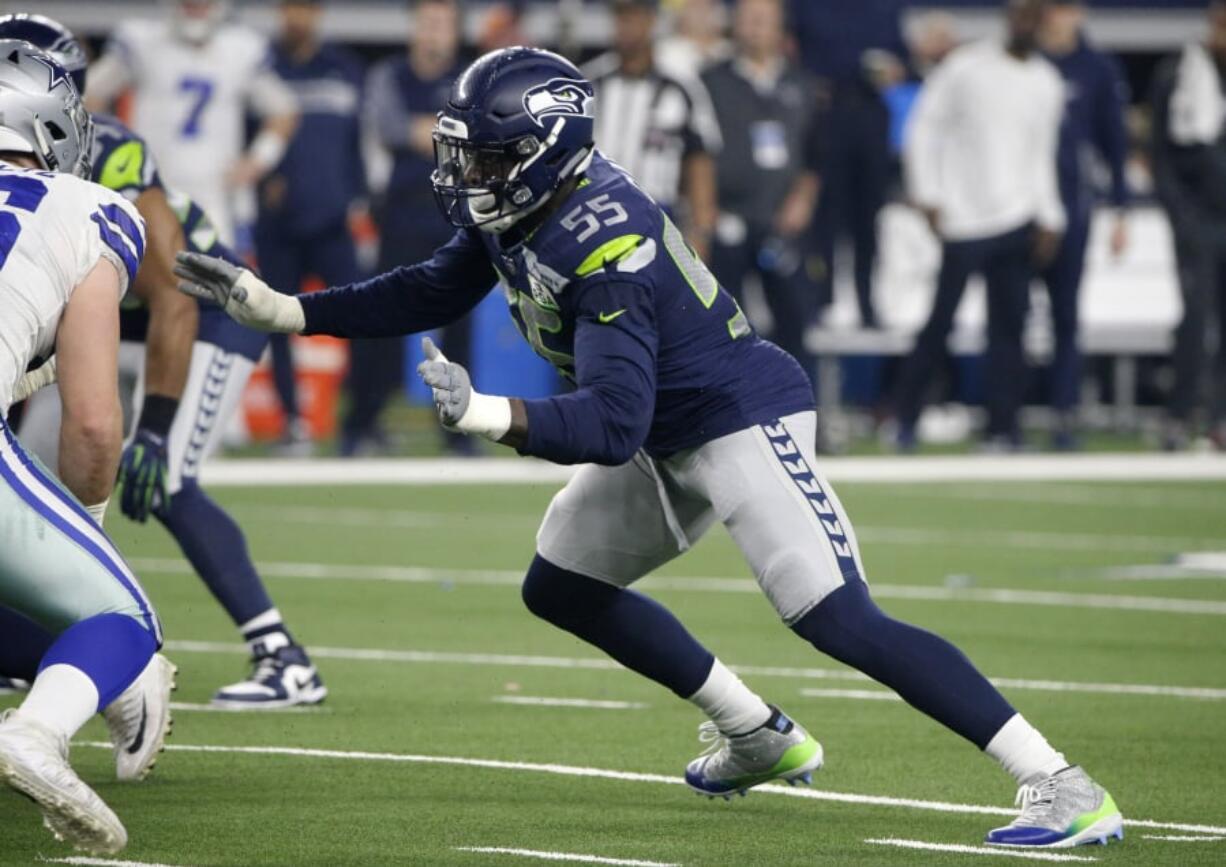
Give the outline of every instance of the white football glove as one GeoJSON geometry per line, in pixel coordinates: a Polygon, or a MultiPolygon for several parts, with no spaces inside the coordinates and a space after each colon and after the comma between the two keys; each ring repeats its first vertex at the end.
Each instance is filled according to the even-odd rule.
{"type": "Polygon", "coordinates": [[[179,290],[189,295],[217,303],[233,319],[243,325],[267,332],[300,333],[305,327],[305,314],[298,298],[277,292],[250,271],[236,266],[222,259],[197,253],[182,251],[177,254],[174,273],[182,279],[178,286],[179,290]]]}
{"type": "Polygon", "coordinates": [[[482,436],[493,441],[501,440],[508,432],[512,419],[510,401],[505,397],[485,395],[474,390],[468,373],[463,366],[449,361],[428,336],[421,341],[425,360],[418,365],[417,372],[424,382],[432,388],[434,402],[442,425],[449,430],[467,434],[482,436]]]}
{"type": "Polygon", "coordinates": [[[14,404],[25,400],[41,389],[57,381],[57,372],[56,359],[53,355],[49,360],[35,370],[27,372],[16,385],[12,399],[14,404]]]}

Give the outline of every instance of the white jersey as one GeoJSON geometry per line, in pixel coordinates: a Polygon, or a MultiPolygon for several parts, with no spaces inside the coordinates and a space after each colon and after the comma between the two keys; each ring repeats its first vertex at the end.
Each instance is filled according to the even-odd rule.
{"type": "Polygon", "coordinates": [[[119,24],[107,54],[91,71],[90,86],[109,98],[130,85],[133,96],[131,127],[146,139],[168,184],[188,194],[214,219],[225,242],[233,243],[232,197],[225,176],[243,152],[247,111],[263,116],[293,113],[296,103],[293,93],[272,70],[270,48],[264,36],[237,24],[223,24],[206,43],[194,46],[176,37],[168,21],[132,20],[119,24]]]}
{"type": "Polygon", "coordinates": [[[135,207],[121,196],[101,186],[66,174],[27,170],[0,163],[0,189],[5,198],[0,204],[0,419],[8,410],[16,384],[32,364],[51,357],[61,316],[74,290],[103,258],[113,263],[120,275],[121,292],[125,293],[144,252],[144,223],[135,207]]]}

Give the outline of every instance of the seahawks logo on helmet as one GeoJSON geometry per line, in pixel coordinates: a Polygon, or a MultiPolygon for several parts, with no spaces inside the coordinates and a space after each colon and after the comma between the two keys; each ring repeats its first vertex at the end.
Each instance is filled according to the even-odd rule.
{"type": "Polygon", "coordinates": [[[524,92],[523,103],[526,112],[540,126],[544,126],[543,119],[552,116],[591,116],[589,110],[593,97],[586,89],[586,83],[572,79],[556,78],[532,88],[524,92]]]}

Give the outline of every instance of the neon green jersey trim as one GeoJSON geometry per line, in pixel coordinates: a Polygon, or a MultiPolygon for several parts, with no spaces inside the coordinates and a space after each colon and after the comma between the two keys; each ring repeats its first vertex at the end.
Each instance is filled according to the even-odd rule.
{"type": "Polygon", "coordinates": [[[629,255],[643,241],[643,236],[636,234],[627,234],[611,240],[602,244],[586,257],[576,270],[576,276],[582,278],[602,269],[608,264],[617,262],[629,255]]]}
{"type": "Polygon", "coordinates": [[[141,186],[144,163],[144,147],[140,141],[128,141],[116,148],[107,159],[100,176],[99,183],[106,188],[117,191],[141,186]]]}

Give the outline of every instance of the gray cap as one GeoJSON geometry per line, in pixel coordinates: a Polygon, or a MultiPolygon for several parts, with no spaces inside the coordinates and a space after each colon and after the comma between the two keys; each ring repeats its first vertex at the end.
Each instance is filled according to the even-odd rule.
{"type": "Polygon", "coordinates": [[[32,154],[43,168],[89,178],[93,134],[93,125],[69,73],[52,57],[29,43],[17,40],[0,40],[0,150],[32,154]]]}

